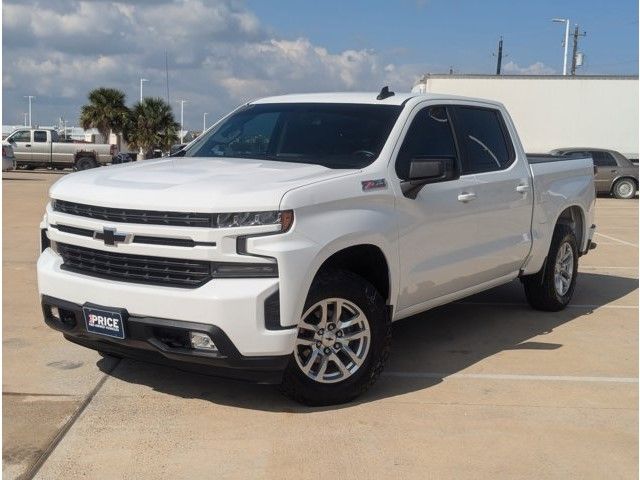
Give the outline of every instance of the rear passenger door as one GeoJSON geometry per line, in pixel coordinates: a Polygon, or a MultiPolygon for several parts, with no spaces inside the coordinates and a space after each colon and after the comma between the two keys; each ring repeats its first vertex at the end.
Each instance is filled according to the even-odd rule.
{"type": "Polygon", "coordinates": [[[618,166],[614,157],[609,152],[596,151],[587,152],[592,156],[594,164],[597,168],[597,172],[595,178],[596,190],[599,192],[607,192],[611,190],[612,183],[618,174],[618,166]]]}
{"type": "Polygon", "coordinates": [[[452,108],[454,129],[460,150],[462,175],[474,175],[476,180],[474,204],[474,222],[478,226],[474,241],[474,257],[475,285],[518,273],[531,248],[531,225],[533,205],[533,191],[528,164],[515,147],[509,127],[500,110],[470,105],[457,105],[452,108]]]}

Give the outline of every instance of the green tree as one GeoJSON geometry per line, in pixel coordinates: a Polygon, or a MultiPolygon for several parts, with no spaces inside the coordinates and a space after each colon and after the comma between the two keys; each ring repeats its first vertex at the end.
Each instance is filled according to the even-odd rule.
{"type": "Polygon", "coordinates": [[[170,150],[171,145],[177,143],[178,139],[179,125],[175,120],[171,107],[165,101],[160,98],[155,98],[147,97],[133,106],[130,113],[127,139],[128,143],[135,149],[142,149],[147,159],[152,154],[154,148],[160,148],[166,152],[170,150]]]}
{"type": "Polygon", "coordinates": [[[96,128],[108,143],[109,137],[110,132],[118,134],[125,133],[127,123],[129,115],[129,110],[125,104],[126,94],[118,89],[108,88],[97,88],[90,91],[88,95],[89,103],[81,107],[80,122],[83,129],[96,128]]]}

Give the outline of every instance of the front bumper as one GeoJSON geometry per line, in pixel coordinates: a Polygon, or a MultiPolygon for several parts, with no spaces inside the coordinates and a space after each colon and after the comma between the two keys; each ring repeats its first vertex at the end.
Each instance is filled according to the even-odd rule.
{"type": "Polygon", "coordinates": [[[181,365],[196,365],[228,369],[232,371],[253,370],[255,364],[268,366],[272,370],[283,369],[293,349],[297,328],[274,329],[265,323],[265,307],[269,298],[278,294],[279,283],[277,278],[215,279],[198,288],[186,289],[138,284],[102,279],[62,270],[62,258],[50,248],[46,248],[40,256],[37,266],[39,292],[43,299],[49,298],[68,303],[71,311],[82,312],[82,306],[88,303],[127,311],[135,332],[141,333],[138,337],[129,337],[124,341],[90,334],[86,331],[83,320],[72,330],[64,330],[49,322],[50,326],[63,332],[69,340],[99,350],[123,355],[152,357],[162,360],[178,361],[181,365]],[[172,326],[172,321],[180,328],[196,325],[198,331],[213,332],[215,344],[227,345],[224,359],[202,358],[198,356],[164,349],[149,337],[143,326],[172,326]]]}
{"type": "Polygon", "coordinates": [[[126,316],[125,321],[126,339],[117,339],[89,332],[86,328],[81,305],[44,295],[42,299],[42,307],[45,323],[52,328],[63,333],[65,338],[74,343],[103,352],[171,366],[201,373],[265,383],[279,383],[283,372],[289,360],[289,355],[243,357],[226,334],[217,326],[191,322],[157,318],[126,316]],[[188,334],[192,331],[201,332],[209,335],[218,348],[218,352],[209,352],[192,349],[189,345],[188,334]],[[59,317],[52,315],[52,307],[58,307],[59,317]]]}

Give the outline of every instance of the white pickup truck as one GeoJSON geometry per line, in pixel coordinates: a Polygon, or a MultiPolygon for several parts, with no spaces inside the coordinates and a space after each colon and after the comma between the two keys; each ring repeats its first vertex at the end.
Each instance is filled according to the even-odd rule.
{"type": "Polygon", "coordinates": [[[385,88],[381,92],[292,95],[260,99],[237,108],[174,157],[69,174],[52,186],[41,229],[42,252],[37,265],[39,290],[46,323],[71,341],[107,354],[146,359],[233,377],[280,383],[285,394],[306,404],[325,405],[349,401],[370,387],[380,374],[390,351],[392,322],[519,278],[534,309],[558,311],[570,302],[578,273],[578,258],[593,248],[595,188],[593,160],[582,157],[526,156],[513,123],[503,105],[492,101],[431,94],[394,94],[385,88]]]}

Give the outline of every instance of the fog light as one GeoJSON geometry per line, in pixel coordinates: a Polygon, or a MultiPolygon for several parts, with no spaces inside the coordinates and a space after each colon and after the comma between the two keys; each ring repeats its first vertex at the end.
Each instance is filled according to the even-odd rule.
{"type": "Polygon", "coordinates": [[[52,317],[57,320],[60,321],[61,317],[60,318],[60,313],[58,308],[59,307],[51,305],[53,306],[50,306],[50,312],[52,317]]]}
{"type": "Polygon", "coordinates": [[[189,333],[190,337],[190,341],[192,348],[200,350],[204,350],[212,352],[219,352],[215,344],[211,338],[207,334],[198,332],[193,332],[193,331],[189,333]]]}

